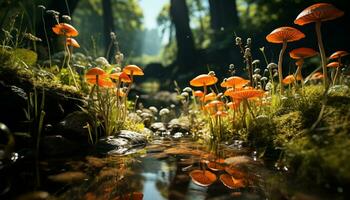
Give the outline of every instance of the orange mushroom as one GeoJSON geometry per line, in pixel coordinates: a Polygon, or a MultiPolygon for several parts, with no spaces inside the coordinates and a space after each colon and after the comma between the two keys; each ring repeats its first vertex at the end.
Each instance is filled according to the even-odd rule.
{"type": "Polygon", "coordinates": [[[71,46],[76,48],[80,48],[80,45],[79,44],[75,39],[71,38],[66,38],[66,44],[67,46],[71,46]]]}
{"type": "Polygon", "coordinates": [[[328,66],[326,67],[331,68],[338,68],[340,66],[339,62],[332,62],[326,65],[328,66]]]}
{"type": "Polygon", "coordinates": [[[191,174],[189,174],[193,182],[194,183],[200,186],[206,187],[214,183],[217,179],[216,175],[213,173],[209,171],[205,170],[194,170],[189,173],[191,174]]]}
{"type": "Polygon", "coordinates": [[[283,92],[283,87],[282,82],[283,78],[282,69],[283,59],[283,55],[287,46],[287,43],[290,42],[299,40],[305,37],[305,35],[297,29],[296,29],[292,27],[281,27],[274,30],[268,35],[266,37],[267,41],[273,43],[283,43],[282,48],[279,55],[278,68],[279,81],[280,85],[280,89],[281,95],[283,92]]]}
{"type": "Polygon", "coordinates": [[[245,184],[243,179],[236,179],[233,177],[227,174],[224,174],[220,175],[220,181],[227,187],[231,189],[236,189],[245,187],[245,184]]]}
{"type": "Polygon", "coordinates": [[[207,91],[207,86],[209,86],[215,84],[218,80],[214,75],[204,74],[200,75],[199,75],[191,80],[190,83],[191,86],[198,87],[203,87],[204,89],[204,94],[202,98],[202,101],[205,102],[205,98],[207,91]]]}
{"type": "Polygon", "coordinates": [[[297,60],[296,65],[297,65],[297,69],[295,75],[296,76],[298,80],[302,80],[302,66],[304,62],[304,59],[307,58],[312,57],[318,54],[319,53],[311,48],[300,47],[302,48],[298,48],[291,51],[290,52],[289,54],[292,59],[296,59],[297,60]]]}
{"type": "Polygon", "coordinates": [[[75,37],[79,34],[77,30],[71,25],[66,23],[60,23],[58,24],[57,24],[53,27],[52,28],[53,32],[58,35],[63,35],[67,37],[75,37]]]}
{"type": "Polygon", "coordinates": [[[123,72],[127,74],[127,75],[134,76],[132,75],[140,76],[144,75],[144,74],[143,70],[139,67],[135,65],[128,65],[123,68],[123,72]]]}
{"type": "MultiPolygon", "coordinates": [[[[338,51],[334,53],[328,58],[331,59],[337,59],[338,63],[339,63],[339,67],[336,68],[336,72],[333,80],[333,83],[334,85],[339,74],[339,70],[341,66],[342,68],[342,65],[341,58],[350,54],[346,51],[338,51]]],[[[328,65],[327,66],[328,68],[328,65]]]]}
{"type": "Polygon", "coordinates": [[[249,83],[249,80],[244,79],[238,76],[232,76],[226,79],[220,84],[222,88],[223,87],[227,87],[226,88],[230,87],[237,88],[241,88],[248,83],[249,83]]]}
{"type": "Polygon", "coordinates": [[[116,80],[127,83],[131,83],[131,80],[129,76],[124,72],[118,72],[110,74],[110,78],[116,80]]]}
{"type": "Polygon", "coordinates": [[[256,89],[242,89],[244,90],[235,91],[231,93],[230,94],[231,97],[235,99],[248,99],[258,97],[262,97],[264,95],[264,91],[256,89]]]}
{"type": "Polygon", "coordinates": [[[323,74],[321,72],[317,72],[313,74],[312,75],[310,78],[310,80],[318,80],[324,78],[323,74]]]}
{"type": "Polygon", "coordinates": [[[208,94],[204,96],[205,97],[201,99],[203,100],[204,99],[203,103],[204,102],[210,101],[216,99],[217,96],[216,93],[212,92],[208,94]]]}
{"type": "Polygon", "coordinates": [[[237,99],[232,102],[227,103],[226,106],[230,109],[237,110],[235,109],[239,108],[241,101],[237,99]]]}
{"type": "Polygon", "coordinates": [[[204,95],[203,91],[199,90],[197,90],[194,92],[194,96],[197,97],[203,97],[204,95]]]}
{"type": "Polygon", "coordinates": [[[342,16],[344,15],[344,12],[338,9],[331,4],[327,3],[317,3],[310,6],[305,9],[298,15],[294,21],[294,23],[302,26],[303,25],[315,22],[316,24],[315,28],[316,28],[317,37],[321,59],[324,78],[324,86],[326,90],[328,87],[327,69],[326,64],[326,57],[322,39],[321,30],[321,23],[324,21],[332,20],[342,16]]]}
{"type": "Polygon", "coordinates": [[[135,65],[128,65],[123,68],[123,72],[130,76],[131,81],[128,87],[126,92],[126,96],[128,96],[129,92],[130,92],[131,86],[134,81],[133,77],[135,76],[133,75],[139,76],[143,76],[144,74],[143,70],[139,67],[135,65]]]}
{"type": "Polygon", "coordinates": [[[90,71],[89,69],[85,75],[86,80],[88,83],[97,85],[103,87],[110,87],[114,86],[113,82],[109,80],[106,80],[107,76],[107,75],[104,70],[98,67],[94,67],[96,68],[91,68],[90,71]]]}
{"type": "Polygon", "coordinates": [[[282,82],[284,83],[282,84],[288,85],[293,83],[297,80],[296,79],[294,75],[289,75],[285,77],[282,82]]]}

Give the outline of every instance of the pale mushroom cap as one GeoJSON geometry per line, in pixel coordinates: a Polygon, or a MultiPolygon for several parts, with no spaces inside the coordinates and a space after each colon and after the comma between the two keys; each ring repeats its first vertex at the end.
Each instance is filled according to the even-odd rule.
{"type": "Polygon", "coordinates": [[[190,83],[190,85],[196,87],[209,86],[214,84],[219,80],[214,76],[209,75],[207,74],[201,74],[203,75],[199,75],[191,80],[190,83]]]}
{"type": "Polygon", "coordinates": [[[327,3],[317,3],[308,7],[301,12],[294,21],[294,23],[299,25],[303,25],[314,22],[321,21],[326,21],[335,19],[344,15],[344,12],[338,9],[331,4],[327,3]]]}
{"type": "Polygon", "coordinates": [[[341,57],[343,57],[348,55],[350,54],[346,51],[336,51],[336,52],[332,54],[329,58],[332,59],[337,59],[341,57]]]}
{"type": "Polygon", "coordinates": [[[296,59],[303,59],[314,56],[318,54],[318,52],[311,48],[300,47],[302,48],[293,49],[289,54],[291,58],[296,59]]]}
{"type": "Polygon", "coordinates": [[[123,72],[124,72],[129,75],[131,75],[131,74],[140,76],[144,75],[144,74],[143,70],[139,67],[135,65],[128,65],[123,68],[123,72]]]}
{"type": "Polygon", "coordinates": [[[301,39],[305,37],[305,34],[298,30],[298,29],[291,27],[281,27],[274,30],[268,35],[266,37],[267,41],[273,43],[279,43],[296,41],[301,39]]]}

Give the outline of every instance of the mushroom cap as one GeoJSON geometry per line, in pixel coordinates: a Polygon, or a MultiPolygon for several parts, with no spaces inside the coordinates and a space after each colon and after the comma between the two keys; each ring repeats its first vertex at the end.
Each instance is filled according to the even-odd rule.
{"type": "Polygon", "coordinates": [[[230,87],[241,88],[248,83],[249,83],[249,80],[247,80],[238,76],[232,76],[228,78],[221,83],[221,87],[230,87]]]}
{"type": "Polygon", "coordinates": [[[287,85],[295,82],[295,78],[294,75],[289,75],[285,77],[282,81],[282,83],[287,85]]]}
{"type": "Polygon", "coordinates": [[[212,92],[210,93],[206,95],[205,94],[204,101],[204,102],[208,101],[213,100],[217,97],[216,93],[212,92]]]}
{"type": "Polygon", "coordinates": [[[247,99],[256,97],[260,97],[264,95],[264,91],[256,89],[250,88],[246,88],[248,89],[236,90],[235,91],[227,90],[225,93],[225,95],[229,96],[235,99],[247,99]]]}
{"type": "MultiPolygon", "coordinates": [[[[207,166],[210,170],[215,171],[221,171],[225,170],[225,166],[224,168],[223,163],[218,162],[214,161],[211,161],[207,163],[207,166]]],[[[222,112],[220,111],[219,111],[217,112],[222,112]]]]}
{"type": "Polygon", "coordinates": [[[230,102],[225,105],[230,108],[231,109],[232,109],[236,110],[240,105],[241,101],[237,99],[233,102],[230,102]]]}
{"type": "Polygon", "coordinates": [[[204,92],[200,90],[196,90],[194,93],[194,96],[199,97],[203,97],[204,96],[204,92]]]}
{"type": "Polygon", "coordinates": [[[245,187],[245,184],[243,179],[236,179],[230,175],[228,174],[224,174],[220,175],[220,181],[227,187],[231,189],[236,189],[245,187]]]}
{"type": "Polygon", "coordinates": [[[343,57],[348,55],[350,54],[346,51],[336,51],[336,52],[332,54],[329,58],[330,59],[337,59],[341,57],[343,57]]]}
{"type": "Polygon", "coordinates": [[[67,46],[71,46],[76,48],[80,48],[80,45],[79,44],[75,39],[71,38],[66,38],[66,44],[67,46]]]}
{"type": "Polygon", "coordinates": [[[129,83],[131,83],[131,80],[129,76],[124,72],[118,72],[110,74],[110,78],[112,79],[119,80],[122,82],[129,83]]]}
{"type": "Polygon", "coordinates": [[[101,75],[105,75],[106,73],[104,70],[98,67],[94,67],[94,68],[89,69],[86,74],[87,75],[94,75],[92,76],[101,75]]]}
{"type": "Polygon", "coordinates": [[[197,184],[197,185],[206,187],[210,185],[216,181],[217,179],[216,175],[213,173],[207,170],[194,170],[189,173],[191,174],[189,174],[192,179],[193,183],[197,184]]]}
{"type": "Polygon", "coordinates": [[[99,78],[97,83],[96,78],[92,77],[93,76],[88,76],[87,78],[86,76],[86,81],[90,84],[97,85],[101,87],[110,88],[116,87],[115,86],[115,85],[110,79],[104,78],[99,78]]]}
{"type": "Polygon", "coordinates": [[[317,3],[308,7],[301,12],[294,21],[294,23],[300,25],[304,25],[312,22],[321,21],[326,21],[335,19],[344,15],[344,12],[338,9],[331,4],[327,3],[317,3]]]}
{"type": "Polygon", "coordinates": [[[57,24],[53,27],[52,28],[53,32],[58,35],[64,35],[68,37],[74,37],[78,35],[79,34],[77,30],[71,25],[66,23],[61,23],[57,24]]]}
{"type": "Polygon", "coordinates": [[[291,27],[281,27],[274,30],[268,35],[267,34],[266,39],[268,42],[275,43],[279,43],[296,41],[301,39],[305,37],[305,34],[298,30],[298,29],[291,27]]]}
{"type": "Polygon", "coordinates": [[[229,112],[220,110],[216,112],[215,115],[216,116],[218,116],[223,117],[228,115],[228,113],[229,112]]]}
{"type": "Polygon", "coordinates": [[[205,106],[208,107],[221,107],[225,104],[221,101],[217,100],[214,100],[210,102],[205,106]]]}
{"type": "Polygon", "coordinates": [[[225,171],[230,175],[237,179],[241,179],[245,177],[246,175],[242,172],[234,167],[234,165],[230,165],[230,166],[225,167],[225,171]]]}
{"type": "Polygon", "coordinates": [[[336,68],[340,66],[339,63],[340,62],[332,62],[328,64],[327,63],[327,67],[332,68],[336,68]]]}
{"type": "Polygon", "coordinates": [[[300,47],[302,48],[297,48],[292,50],[292,51],[289,52],[290,57],[293,59],[303,59],[314,56],[318,54],[318,52],[311,48],[300,47]]]}
{"type": "Polygon", "coordinates": [[[144,75],[144,74],[143,70],[139,67],[135,65],[128,65],[123,68],[123,73],[124,71],[127,75],[131,75],[131,74],[140,76],[144,75]]]}
{"type": "Polygon", "coordinates": [[[324,78],[324,75],[320,72],[316,72],[311,76],[310,80],[318,80],[324,78]]]}
{"type": "Polygon", "coordinates": [[[198,87],[207,86],[215,84],[218,80],[215,76],[210,75],[206,74],[203,74],[199,75],[191,80],[190,83],[191,86],[198,87]]]}

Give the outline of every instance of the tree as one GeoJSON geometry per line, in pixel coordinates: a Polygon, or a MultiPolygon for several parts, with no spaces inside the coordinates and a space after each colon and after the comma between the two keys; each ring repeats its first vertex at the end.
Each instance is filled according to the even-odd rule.
{"type": "Polygon", "coordinates": [[[233,32],[233,29],[238,27],[239,23],[238,13],[237,11],[236,0],[209,0],[209,4],[210,8],[209,8],[211,20],[211,27],[214,31],[215,35],[215,39],[220,41],[224,38],[221,37],[227,34],[225,33],[232,32],[233,32]],[[219,33],[223,32],[223,34],[219,33]]]}
{"type": "Polygon", "coordinates": [[[177,73],[185,74],[189,72],[188,68],[193,67],[197,61],[196,54],[192,32],[190,28],[189,21],[189,17],[188,8],[185,0],[171,0],[170,14],[173,25],[174,24],[176,32],[177,54],[177,63],[179,68],[177,71],[177,73]]]}
{"type": "Polygon", "coordinates": [[[114,25],[114,21],[113,17],[111,0],[102,0],[103,14],[104,33],[105,48],[105,52],[106,56],[109,61],[113,58],[114,52],[113,43],[111,39],[111,32],[115,31],[114,25]]]}

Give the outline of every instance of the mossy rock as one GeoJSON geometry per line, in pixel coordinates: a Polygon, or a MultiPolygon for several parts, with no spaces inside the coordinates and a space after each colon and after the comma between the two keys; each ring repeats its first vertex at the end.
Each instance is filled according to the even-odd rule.
{"type": "Polygon", "coordinates": [[[13,55],[18,59],[24,63],[29,66],[33,66],[37,61],[38,55],[37,57],[37,53],[31,50],[22,48],[18,48],[20,49],[16,49],[13,51],[13,55]]]}
{"type": "Polygon", "coordinates": [[[287,143],[302,130],[304,129],[304,121],[302,113],[299,111],[295,111],[278,117],[274,117],[273,119],[274,125],[275,123],[277,133],[276,137],[274,141],[275,145],[280,147],[287,143]]]}

